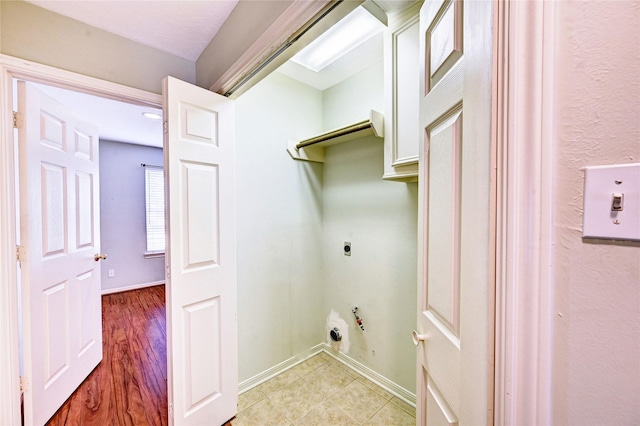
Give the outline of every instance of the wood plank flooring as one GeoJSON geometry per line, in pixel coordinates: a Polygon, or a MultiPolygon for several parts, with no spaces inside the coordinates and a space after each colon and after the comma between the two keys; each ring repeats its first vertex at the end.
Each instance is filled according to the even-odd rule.
{"type": "Polygon", "coordinates": [[[168,416],[167,403],[166,319],[164,286],[156,286],[142,289],[102,296],[103,324],[103,360],[51,419],[47,424],[52,426],[69,425],[166,425],[168,416]]]}

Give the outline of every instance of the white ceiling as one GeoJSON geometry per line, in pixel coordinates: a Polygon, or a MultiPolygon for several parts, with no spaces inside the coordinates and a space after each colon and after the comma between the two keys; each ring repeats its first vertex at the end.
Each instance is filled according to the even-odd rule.
{"type": "Polygon", "coordinates": [[[80,0],[26,0],[30,3],[137,42],[194,62],[217,33],[236,5],[239,0],[140,0],[130,1],[80,0]]]}

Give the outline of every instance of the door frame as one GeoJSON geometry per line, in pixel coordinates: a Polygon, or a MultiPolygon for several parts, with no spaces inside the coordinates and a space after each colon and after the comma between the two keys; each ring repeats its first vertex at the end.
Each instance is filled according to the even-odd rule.
{"type": "Polygon", "coordinates": [[[553,259],[554,142],[555,91],[554,60],[556,56],[556,5],[552,2],[495,1],[493,49],[493,133],[498,147],[495,168],[497,187],[496,256],[494,424],[550,424],[552,407],[550,396],[552,383],[553,259]]]}
{"type": "Polygon", "coordinates": [[[19,335],[19,297],[16,283],[18,278],[16,249],[16,223],[17,218],[15,165],[14,132],[12,118],[14,93],[13,78],[39,83],[48,84],[79,92],[149,107],[162,108],[162,95],[133,88],[68,71],[5,55],[0,55],[0,91],[3,95],[0,99],[0,168],[2,174],[0,178],[0,347],[7,348],[0,356],[0,424],[20,424],[21,420],[20,408],[19,351],[18,347],[19,335]]]}

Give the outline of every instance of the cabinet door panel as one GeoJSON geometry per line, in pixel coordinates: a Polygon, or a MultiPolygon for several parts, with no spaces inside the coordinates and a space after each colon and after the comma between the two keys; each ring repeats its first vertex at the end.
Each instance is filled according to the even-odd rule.
{"type": "Polygon", "coordinates": [[[396,16],[391,16],[388,30],[385,41],[385,86],[386,118],[385,127],[385,166],[383,178],[391,180],[408,181],[416,181],[418,176],[419,132],[419,48],[419,7],[422,2],[418,2],[396,16]]]}

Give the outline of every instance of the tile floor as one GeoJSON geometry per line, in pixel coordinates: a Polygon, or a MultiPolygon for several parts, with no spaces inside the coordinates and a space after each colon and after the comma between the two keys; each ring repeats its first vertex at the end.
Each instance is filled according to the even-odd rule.
{"type": "Polygon", "coordinates": [[[375,425],[394,426],[415,425],[415,409],[409,405],[324,353],[321,353],[240,395],[238,409],[239,413],[231,422],[233,426],[292,425],[375,425]]]}

